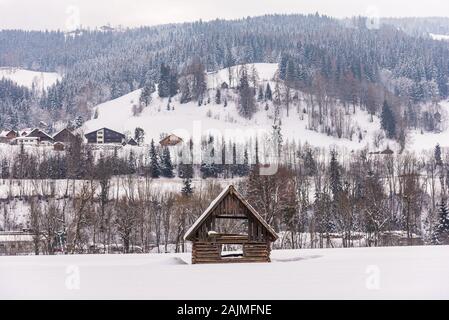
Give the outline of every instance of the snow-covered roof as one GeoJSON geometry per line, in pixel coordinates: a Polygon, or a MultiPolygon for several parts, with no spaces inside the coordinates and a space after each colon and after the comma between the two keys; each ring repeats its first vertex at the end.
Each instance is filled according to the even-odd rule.
{"type": "Polygon", "coordinates": [[[0,137],[7,137],[8,134],[14,130],[2,130],[0,133],[0,137]]]}
{"type": "Polygon", "coordinates": [[[212,201],[208,207],[202,214],[188,230],[184,236],[184,240],[187,240],[198,228],[212,212],[213,210],[221,201],[227,194],[231,193],[237,197],[247,208],[252,214],[267,230],[276,240],[278,237],[276,233],[272,227],[268,225],[268,224],[259,214],[243,197],[234,187],[233,185],[229,185],[212,201]]]}
{"type": "Polygon", "coordinates": [[[20,129],[19,134],[20,136],[27,135],[33,131],[33,128],[26,128],[21,130],[20,129]]]}
{"type": "Polygon", "coordinates": [[[67,131],[72,134],[73,134],[73,132],[67,128],[64,128],[60,130],[53,135],[53,138],[60,134],[61,133],[65,131],[67,131]]]}

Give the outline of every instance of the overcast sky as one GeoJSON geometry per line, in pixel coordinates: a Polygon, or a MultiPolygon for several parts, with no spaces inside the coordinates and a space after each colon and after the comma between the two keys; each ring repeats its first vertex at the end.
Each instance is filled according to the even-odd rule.
{"type": "Polygon", "coordinates": [[[151,25],[175,22],[191,21],[200,19],[207,20],[218,18],[224,18],[229,19],[273,13],[313,13],[317,12],[337,17],[343,17],[356,15],[405,16],[449,16],[449,0],[296,0],[0,0],[0,29],[31,29],[35,30],[52,29],[72,29],[78,25],[89,27],[101,26],[107,24],[129,26],[151,25]]]}

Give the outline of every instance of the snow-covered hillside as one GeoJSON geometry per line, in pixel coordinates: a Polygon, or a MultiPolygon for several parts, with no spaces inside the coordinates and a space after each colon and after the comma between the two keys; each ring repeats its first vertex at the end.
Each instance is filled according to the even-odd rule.
{"type": "Polygon", "coordinates": [[[58,73],[42,72],[32,71],[23,69],[15,68],[0,68],[0,78],[6,78],[11,80],[17,83],[18,85],[25,86],[31,89],[34,83],[34,87],[37,91],[41,91],[51,86],[61,79],[61,77],[58,73]]]}
{"type": "MultiPolygon", "coordinates": [[[[229,83],[229,72],[234,79],[238,79],[238,72],[242,65],[232,66],[234,67],[219,70],[215,72],[211,72],[207,74],[208,86],[209,89],[213,89],[218,87],[224,82],[229,83]]],[[[251,72],[252,66],[256,69],[259,80],[264,82],[273,80],[274,76],[278,69],[278,65],[271,63],[258,63],[256,64],[248,65],[249,72],[251,72]]],[[[235,83],[231,83],[231,85],[235,85],[235,83]]]]}
{"type": "MultiPolygon", "coordinates": [[[[179,104],[179,96],[175,96],[170,103],[170,111],[167,107],[168,99],[159,97],[155,92],[151,103],[139,116],[133,116],[133,105],[137,105],[141,90],[137,90],[114,100],[98,105],[95,109],[97,118],[87,122],[84,127],[84,131],[87,132],[106,127],[122,132],[133,133],[136,127],[142,127],[145,131],[145,138],[147,143],[152,139],[159,140],[162,133],[173,133],[187,139],[198,132],[202,135],[212,134],[218,136],[222,135],[226,140],[233,140],[241,142],[258,137],[262,138],[271,135],[273,123],[273,105],[266,111],[263,104],[259,104],[259,110],[251,120],[244,119],[237,112],[237,97],[233,89],[222,90],[222,100],[226,99],[229,104],[225,107],[223,103],[218,106],[214,101],[215,89],[225,82],[229,83],[229,69],[224,69],[209,74],[207,79],[209,91],[210,103],[200,106],[195,102],[179,104]]],[[[285,140],[311,144],[320,147],[338,146],[347,148],[351,150],[360,149],[372,144],[374,135],[378,134],[381,125],[377,117],[371,122],[370,117],[366,112],[357,110],[355,114],[350,114],[354,132],[353,139],[340,139],[308,129],[307,115],[303,113],[305,103],[301,101],[298,105],[292,107],[289,118],[284,114],[282,118],[282,134],[285,140]],[[363,139],[359,141],[359,132],[363,139]]],[[[268,81],[273,89],[274,87],[273,79],[277,70],[277,64],[261,63],[247,66],[249,74],[254,66],[259,78],[259,84],[265,86],[268,81]]],[[[230,69],[235,81],[239,66],[230,69]]],[[[385,140],[384,143],[394,147],[394,142],[385,140]]],[[[230,86],[236,86],[234,82],[230,86]]]]}
{"type": "Polygon", "coordinates": [[[286,250],[272,252],[272,263],[244,264],[190,265],[190,254],[95,255],[33,256],[11,257],[0,257],[0,299],[34,298],[43,299],[262,299],[449,299],[449,246],[418,247],[363,248],[341,249],[286,250]]]}
{"type": "MultiPolygon", "coordinates": [[[[449,146],[449,119],[443,118],[442,120],[443,124],[442,128],[442,132],[437,133],[425,132],[421,132],[421,130],[414,130],[410,131],[407,140],[407,149],[411,150],[420,151],[431,149],[435,147],[439,143],[441,147],[448,148],[449,146]]],[[[444,114],[449,114],[449,101],[446,100],[440,103],[442,110],[444,114]]]]}

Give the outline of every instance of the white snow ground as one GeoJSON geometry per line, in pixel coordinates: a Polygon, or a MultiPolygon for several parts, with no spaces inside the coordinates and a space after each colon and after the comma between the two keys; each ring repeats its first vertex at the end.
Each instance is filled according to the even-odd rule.
{"type": "Polygon", "coordinates": [[[273,263],[244,264],[190,265],[190,254],[98,255],[38,256],[0,257],[0,299],[30,298],[49,299],[318,299],[449,299],[449,246],[422,247],[361,248],[339,249],[289,250],[271,252],[273,263]]]}
{"type": "Polygon", "coordinates": [[[35,87],[37,91],[41,91],[53,85],[59,80],[61,80],[61,76],[57,73],[32,71],[23,69],[15,68],[10,68],[4,67],[0,69],[0,79],[4,77],[13,81],[19,85],[27,87],[31,89],[34,83],[35,87]]]}

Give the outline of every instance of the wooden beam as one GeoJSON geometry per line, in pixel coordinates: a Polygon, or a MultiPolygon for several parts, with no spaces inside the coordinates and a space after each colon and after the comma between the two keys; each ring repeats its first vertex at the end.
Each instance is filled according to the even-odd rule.
{"type": "Polygon", "coordinates": [[[220,219],[243,219],[241,220],[245,219],[245,220],[249,218],[246,216],[240,216],[224,215],[216,215],[215,218],[220,219]]]}

